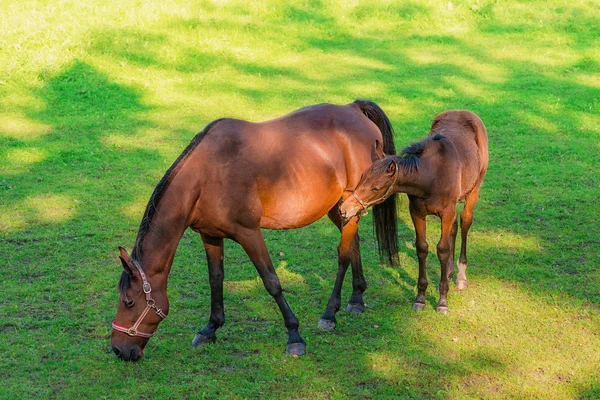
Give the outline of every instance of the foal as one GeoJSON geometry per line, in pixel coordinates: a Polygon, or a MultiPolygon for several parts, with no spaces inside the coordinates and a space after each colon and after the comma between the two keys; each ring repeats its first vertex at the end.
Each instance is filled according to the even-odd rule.
{"type": "Polygon", "coordinates": [[[441,278],[439,286],[440,298],[436,310],[446,314],[448,310],[447,294],[450,280],[454,272],[454,254],[457,229],[457,203],[464,199],[464,207],[460,216],[462,241],[458,267],[457,288],[463,290],[466,286],[466,274],[467,262],[466,253],[468,232],[473,220],[472,210],[478,200],[479,190],[488,166],[488,141],[486,129],[480,118],[471,111],[450,111],[442,112],[434,119],[429,135],[422,140],[407,147],[398,156],[386,156],[380,143],[376,144],[372,157],[375,163],[364,172],[352,196],[347,197],[340,209],[343,218],[347,220],[368,207],[383,201],[391,194],[402,192],[408,194],[410,214],[415,228],[417,253],[419,264],[418,293],[412,308],[419,310],[424,309],[426,289],[428,285],[426,273],[426,260],[428,252],[426,237],[426,215],[437,215],[441,220],[441,237],[436,249],[441,266],[441,278]]]}

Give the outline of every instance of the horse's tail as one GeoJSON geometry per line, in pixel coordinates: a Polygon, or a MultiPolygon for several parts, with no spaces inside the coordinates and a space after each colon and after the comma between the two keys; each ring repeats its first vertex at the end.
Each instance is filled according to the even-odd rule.
{"type": "MultiPolygon", "coordinates": [[[[380,257],[387,260],[391,265],[397,258],[398,251],[397,220],[397,194],[393,194],[385,201],[373,207],[373,213],[374,229],[379,251],[380,257]]],[[[393,138],[393,129],[387,116],[381,108],[376,103],[366,100],[356,100],[355,102],[369,119],[377,125],[381,132],[383,139],[384,152],[389,155],[396,155],[396,151],[393,138]]]]}

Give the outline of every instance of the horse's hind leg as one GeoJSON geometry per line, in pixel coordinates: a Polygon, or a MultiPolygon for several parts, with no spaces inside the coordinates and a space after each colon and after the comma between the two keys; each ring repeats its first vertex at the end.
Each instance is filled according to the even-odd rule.
{"type": "Polygon", "coordinates": [[[208,324],[205,328],[199,331],[192,343],[195,347],[208,343],[212,343],[216,341],[216,330],[222,326],[225,320],[223,300],[223,281],[224,277],[223,258],[223,239],[209,237],[202,235],[203,243],[206,251],[206,255],[208,263],[209,280],[211,291],[211,311],[208,324]]]}
{"type": "Polygon", "coordinates": [[[280,281],[275,271],[262,235],[259,229],[253,230],[244,229],[239,231],[233,239],[239,243],[244,249],[253,263],[259,274],[267,291],[275,300],[283,316],[285,325],[288,330],[288,336],[287,353],[294,355],[301,355],[305,353],[306,343],[301,337],[298,332],[299,324],[298,320],[292,311],[284,297],[280,281]]]}
{"type": "Polygon", "coordinates": [[[457,283],[457,289],[461,290],[467,287],[466,271],[467,267],[467,258],[466,254],[467,250],[467,241],[468,233],[473,221],[473,209],[478,200],[479,194],[479,187],[477,187],[465,198],[465,204],[460,216],[461,228],[461,247],[459,259],[457,263],[458,270],[457,283]]]}
{"type": "Polygon", "coordinates": [[[366,282],[362,273],[362,267],[359,256],[357,261],[355,251],[359,250],[354,246],[358,241],[357,228],[358,230],[358,219],[354,218],[343,227],[337,209],[333,209],[328,215],[340,230],[342,235],[338,249],[338,270],[333,290],[328,302],[324,313],[319,321],[319,327],[324,330],[334,329],[336,325],[336,319],[335,314],[339,311],[341,304],[341,293],[343,282],[348,267],[352,262],[353,274],[353,284],[354,292],[352,297],[348,306],[350,313],[355,306],[357,311],[360,309],[364,310],[364,304],[362,298],[362,294],[366,288],[366,282]]]}
{"type": "Polygon", "coordinates": [[[353,284],[353,292],[346,308],[347,311],[354,314],[359,314],[364,312],[365,306],[363,298],[363,294],[367,287],[367,283],[364,277],[360,252],[360,240],[358,230],[354,236],[351,249],[352,255],[351,261],[353,284]]]}

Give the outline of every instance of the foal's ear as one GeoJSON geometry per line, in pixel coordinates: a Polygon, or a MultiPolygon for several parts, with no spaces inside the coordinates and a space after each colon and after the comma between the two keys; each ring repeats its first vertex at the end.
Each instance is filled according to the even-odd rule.
{"type": "Polygon", "coordinates": [[[396,162],[394,162],[392,161],[388,166],[386,170],[386,174],[389,176],[393,176],[396,172],[397,169],[396,162]]]}
{"type": "Polygon", "coordinates": [[[122,263],[123,267],[125,271],[130,277],[134,277],[135,276],[133,272],[133,266],[129,255],[126,250],[122,247],[119,247],[120,253],[120,257],[119,257],[122,263]]]}
{"type": "Polygon", "coordinates": [[[371,152],[371,158],[372,162],[383,159],[385,155],[383,148],[383,144],[378,140],[377,139],[375,145],[372,145],[371,152]]]}

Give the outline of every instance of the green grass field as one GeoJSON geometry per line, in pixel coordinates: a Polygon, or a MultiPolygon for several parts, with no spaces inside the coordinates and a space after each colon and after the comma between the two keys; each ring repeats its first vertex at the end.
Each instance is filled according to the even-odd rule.
{"type": "MultiPolygon", "coordinates": [[[[600,5],[594,0],[499,1],[495,0],[350,1],[159,1],[103,2],[67,0],[0,2],[0,398],[381,399],[600,399],[600,5]],[[440,223],[431,217],[428,232],[430,248],[428,306],[421,314],[410,309],[416,292],[417,264],[406,198],[400,203],[400,266],[392,268],[379,263],[369,216],[361,224],[363,259],[368,286],[366,313],[356,316],[340,311],[336,332],[322,332],[316,327],[335,280],[338,230],[325,219],[301,230],[264,232],[273,259],[308,346],[306,355],[297,359],[284,355],[286,337],[280,313],[240,246],[228,241],[225,258],[226,323],[216,344],[199,349],[189,346],[196,331],[207,323],[210,301],[204,252],[198,236],[187,231],[179,247],[169,282],[171,309],[139,363],[120,363],[109,347],[110,323],[117,309],[117,283],[121,270],[116,246],[132,247],[147,200],[157,182],[199,129],[218,117],[233,117],[261,121],[319,102],[349,103],[358,97],[374,100],[386,111],[396,130],[396,146],[400,149],[425,135],[435,114],[447,109],[469,109],[479,114],[487,126],[490,140],[490,165],[470,235],[469,286],[463,293],[451,288],[449,315],[435,313],[439,267],[435,253],[440,223]]],[[[342,301],[349,299],[351,284],[347,278],[342,301]]]]}

